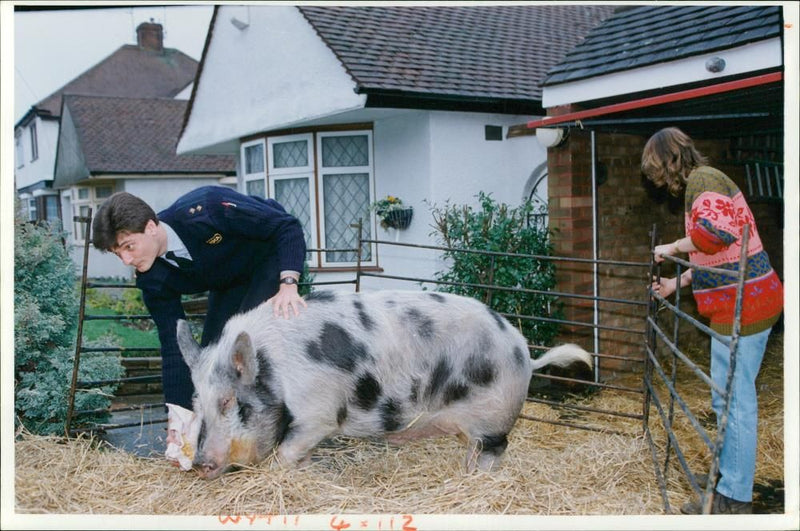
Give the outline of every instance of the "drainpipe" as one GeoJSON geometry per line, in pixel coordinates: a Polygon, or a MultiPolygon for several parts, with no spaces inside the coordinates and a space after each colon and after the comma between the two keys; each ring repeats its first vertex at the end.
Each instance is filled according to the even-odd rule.
{"type": "MultiPolygon", "coordinates": [[[[594,353],[599,355],[599,303],[598,299],[599,295],[598,278],[598,216],[597,193],[597,175],[596,152],[596,145],[595,130],[590,131],[591,153],[592,216],[592,237],[593,259],[593,323],[594,353]]],[[[594,375],[595,383],[599,382],[599,358],[595,356],[594,363],[594,375]]]]}

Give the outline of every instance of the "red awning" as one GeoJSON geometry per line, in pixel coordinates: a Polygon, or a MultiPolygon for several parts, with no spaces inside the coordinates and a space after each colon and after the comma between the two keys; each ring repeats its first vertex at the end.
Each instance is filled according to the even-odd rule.
{"type": "Polygon", "coordinates": [[[743,79],[692,89],[615,104],[545,118],[528,122],[526,128],[531,129],[551,126],[619,112],[627,111],[657,105],[702,97],[766,84],[781,81],[783,77],[782,71],[743,79]]]}

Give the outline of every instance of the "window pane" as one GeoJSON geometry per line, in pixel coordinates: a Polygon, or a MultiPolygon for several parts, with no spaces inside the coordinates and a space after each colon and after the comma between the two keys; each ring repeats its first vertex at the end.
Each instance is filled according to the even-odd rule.
{"type": "Polygon", "coordinates": [[[304,140],[276,143],[272,144],[273,156],[273,164],[275,168],[283,168],[304,167],[308,165],[308,142],[304,140]]]}
{"type": "Polygon", "coordinates": [[[350,135],[348,136],[328,136],[322,138],[322,163],[323,167],[367,166],[369,163],[368,140],[367,135],[350,135]]]}
{"type": "Polygon", "coordinates": [[[245,173],[249,174],[256,173],[264,172],[264,148],[263,144],[254,144],[256,145],[249,146],[245,148],[245,173]]]}
{"type": "MultiPolygon", "coordinates": [[[[312,247],[311,236],[311,208],[308,183],[308,178],[304,177],[303,178],[283,179],[275,180],[275,198],[287,211],[298,219],[303,227],[306,245],[307,249],[312,247]]],[[[306,259],[311,260],[311,253],[308,253],[306,259]]]]}
{"type": "Polygon", "coordinates": [[[58,220],[58,196],[46,196],[45,200],[46,220],[58,220]]]}
{"type": "Polygon", "coordinates": [[[38,142],[36,124],[32,123],[30,127],[31,149],[31,160],[33,161],[38,159],[38,142]]]}
{"type": "Polygon", "coordinates": [[[97,186],[95,189],[95,195],[97,199],[108,198],[113,192],[113,186],[109,185],[105,186],[97,186]]]}
{"type": "Polygon", "coordinates": [[[36,200],[31,198],[28,202],[28,211],[29,215],[28,219],[31,221],[35,221],[37,218],[37,209],[36,200]]]}
{"type": "Polygon", "coordinates": [[[89,189],[87,188],[79,188],[78,191],[78,199],[89,199],[89,189]]]}
{"type": "Polygon", "coordinates": [[[255,179],[257,180],[246,181],[246,191],[247,195],[251,195],[261,197],[265,197],[265,183],[264,179],[255,179]]]}
{"type": "MultiPolygon", "coordinates": [[[[87,225],[86,223],[79,221],[75,221],[75,239],[79,241],[83,241],[86,235],[87,225]]],[[[78,217],[84,217],[88,216],[90,205],[82,205],[78,207],[78,217]]]]}
{"type": "MultiPolygon", "coordinates": [[[[324,175],[323,179],[325,230],[325,247],[337,249],[355,248],[357,244],[357,230],[349,226],[361,219],[363,223],[362,236],[367,239],[371,237],[370,230],[370,224],[366,222],[368,218],[369,198],[369,174],[365,173],[350,174],[324,175]]],[[[357,262],[357,256],[355,252],[326,252],[326,258],[328,262],[357,262]]],[[[371,259],[369,246],[365,244],[362,250],[362,260],[366,261],[371,259]]]]}

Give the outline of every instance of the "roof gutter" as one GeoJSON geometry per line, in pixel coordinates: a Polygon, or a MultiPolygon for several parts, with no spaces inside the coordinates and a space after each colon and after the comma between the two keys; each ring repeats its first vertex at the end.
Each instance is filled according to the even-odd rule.
{"type": "Polygon", "coordinates": [[[566,114],[557,116],[548,117],[538,120],[531,121],[526,124],[526,129],[533,129],[577,121],[598,116],[680,101],[763,85],[784,80],[782,72],[775,72],[748,78],[667,94],[639,99],[566,114]]]}
{"type": "Polygon", "coordinates": [[[354,90],[358,94],[364,94],[368,97],[364,107],[418,109],[481,112],[487,112],[507,114],[540,115],[545,113],[540,101],[526,98],[517,99],[497,97],[425,92],[416,92],[392,89],[375,89],[359,86],[354,90]]]}

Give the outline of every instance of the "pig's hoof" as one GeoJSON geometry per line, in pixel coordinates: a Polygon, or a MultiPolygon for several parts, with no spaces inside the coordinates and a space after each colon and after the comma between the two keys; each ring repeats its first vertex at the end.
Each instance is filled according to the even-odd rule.
{"type": "Polygon", "coordinates": [[[296,468],[301,469],[306,468],[312,465],[311,455],[309,454],[305,454],[307,455],[302,458],[296,462],[296,468]]]}

